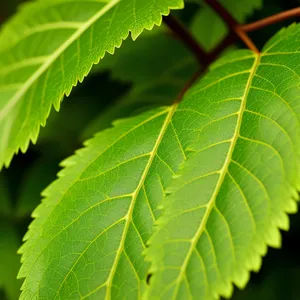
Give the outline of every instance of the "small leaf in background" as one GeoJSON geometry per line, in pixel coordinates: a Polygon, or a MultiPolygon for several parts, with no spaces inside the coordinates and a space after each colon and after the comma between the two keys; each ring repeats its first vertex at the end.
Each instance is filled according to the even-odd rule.
{"type": "MultiPolygon", "coordinates": [[[[206,5],[203,5],[199,10],[197,14],[193,18],[191,26],[191,30],[193,34],[203,48],[207,50],[211,50],[225,37],[228,32],[227,26],[221,18],[213,9],[206,5]],[[209,23],[209,31],[207,27],[209,23]]],[[[220,2],[239,22],[244,23],[247,16],[251,15],[254,11],[262,8],[262,0],[239,1],[233,0],[222,0],[220,2]]],[[[199,4],[205,1],[199,0],[199,4]]],[[[198,1],[196,0],[190,0],[193,1],[198,1]]]]}

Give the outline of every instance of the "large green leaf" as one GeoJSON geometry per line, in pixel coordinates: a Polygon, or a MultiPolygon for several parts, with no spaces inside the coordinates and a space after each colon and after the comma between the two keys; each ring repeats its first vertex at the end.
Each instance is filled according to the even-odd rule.
{"type": "Polygon", "coordinates": [[[24,263],[20,272],[21,277],[26,277],[23,288],[21,299],[59,298],[64,299],[86,297],[90,298],[137,299],[146,283],[148,264],[144,262],[142,252],[145,248],[145,244],[151,235],[154,222],[159,215],[157,208],[164,196],[163,187],[168,185],[176,168],[183,160],[183,154],[180,149],[173,128],[168,126],[175,107],[168,107],[149,112],[137,117],[116,123],[114,128],[105,131],[87,143],[88,147],[62,164],[68,167],[59,174],[61,178],[45,191],[46,200],[34,213],[35,218],[25,239],[28,240],[21,249],[24,263]],[[174,150],[174,156],[168,161],[169,148],[174,150]],[[167,131],[169,135],[168,140],[161,141],[167,131]]]}
{"type": "Polygon", "coordinates": [[[25,6],[3,29],[0,34],[0,161],[0,169],[3,164],[8,166],[13,155],[19,148],[24,152],[27,148],[30,140],[36,142],[40,125],[44,126],[53,103],[57,111],[64,94],[69,95],[73,86],[82,81],[91,69],[92,65],[99,62],[106,52],[113,53],[115,48],[120,46],[123,40],[131,33],[133,40],[145,29],[152,29],[155,24],[160,25],[162,16],[168,14],[170,8],[180,8],[184,5],[182,0],[85,0],[48,0],[44,1],[36,1],[25,6]]]}
{"type": "Polygon", "coordinates": [[[179,287],[180,297],[185,299],[191,296],[184,284],[190,284],[193,295],[197,298],[205,296],[209,299],[219,293],[230,294],[231,279],[240,286],[246,282],[249,270],[259,268],[261,255],[265,253],[267,245],[279,246],[280,237],[277,227],[288,228],[288,220],[285,213],[296,211],[295,196],[298,179],[300,132],[298,116],[299,104],[299,36],[300,26],[293,26],[277,35],[266,46],[264,52],[259,56],[247,50],[238,51],[215,64],[213,70],[198,83],[180,104],[154,110],[126,120],[116,122],[114,127],[99,134],[74,156],[66,160],[57,180],[43,193],[46,198],[33,214],[35,218],[25,238],[25,243],[20,250],[23,264],[19,276],[25,278],[21,299],[76,299],[80,298],[99,299],[138,299],[145,290],[149,266],[142,254],[153,231],[154,222],[158,219],[166,188],[171,185],[172,177],[178,172],[182,175],[174,180],[170,191],[177,190],[168,198],[165,215],[160,223],[160,229],[152,240],[148,256],[153,263],[149,294],[154,298],[169,299],[170,294],[179,287]],[[187,281],[172,285],[178,274],[185,273],[185,266],[189,271],[187,281]],[[191,246],[201,245],[199,257],[193,252],[192,261],[188,261],[191,246]],[[207,268],[207,274],[202,268],[200,257],[207,268]],[[188,154],[188,160],[179,171],[188,154]],[[235,257],[231,248],[235,246],[235,257]],[[181,264],[187,256],[187,263],[181,264]],[[216,250],[212,252],[212,244],[216,250]]]}
{"type": "Polygon", "coordinates": [[[289,222],[286,212],[296,212],[300,180],[299,175],[300,139],[300,26],[293,25],[279,33],[267,43],[260,55],[242,51],[233,53],[215,64],[210,74],[188,94],[181,108],[188,106],[195,98],[199,101],[194,110],[191,124],[198,124],[196,114],[206,114],[205,123],[192,128],[188,121],[179,135],[179,139],[192,130],[195,136],[195,142],[188,147],[190,154],[166,192],[169,195],[164,203],[164,216],[159,219],[156,232],[151,239],[147,257],[152,262],[150,286],[147,295],[149,299],[219,299],[219,294],[229,297],[232,292],[232,282],[240,287],[244,287],[249,277],[249,270],[259,270],[261,263],[261,256],[267,252],[267,245],[279,247],[281,243],[279,228],[288,230],[289,222]]]}

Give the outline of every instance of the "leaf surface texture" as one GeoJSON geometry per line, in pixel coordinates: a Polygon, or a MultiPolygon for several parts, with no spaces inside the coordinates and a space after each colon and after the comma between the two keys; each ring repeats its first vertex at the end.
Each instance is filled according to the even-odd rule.
{"type": "Polygon", "coordinates": [[[162,15],[168,14],[171,8],[182,8],[183,4],[182,0],[128,0],[48,0],[44,1],[38,1],[25,5],[19,13],[9,22],[5,25],[0,34],[0,157],[0,168],[4,164],[8,166],[14,153],[20,149],[25,152],[30,141],[36,142],[40,126],[44,125],[53,104],[58,111],[63,95],[69,95],[73,86],[82,81],[89,72],[93,64],[98,63],[106,52],[113,53],[115,48],[120,46],[122,42],[130,32],[134,40],[145,29],[152,29],[155,24],[160,26],[162,15]]]}
{"type": "Polygon", "coordinates": [[[104,131],[86,143],[86,148],[78,151],[76,155],[63,162],[64,169],[59,174],[59,178],[43,194],[46,198],[33,214],[35,218],[25,238],[26,242],[20,250],[23,264],[19,276],[25,278],[21,299],[38,299],[46,297],[56,299],[118,299],[123,298],[140,299],[147,289],[146,279],[152,262],[150,285],[146,294],[150,299],[183,299],[192,298],[215,299],[220,294],[227,296],[232,292],[231,280],[241,287],[247,282],[250,270],[257,270],[268,245],[280,246],[279,228],[288,229],[288,219],[285,212],[295,212],[299,175],[299,62],[299,25],[294,25],[280,32],[268,42],[260,56],[247,50],[237,51],[216,62],[209,73],[190,91],[179,105],[159,108],[128,119],[115,122],[114,127],[104,131]],[[155,221],[158,227],[147,251],[146,245],[152,235],[155,221]],[[164,216],[160,218],[162,202],[165,207],[164,216]],[[141,252],[146,252],[147,262],[141,252]],[[164,202],[165,195],[170,194],[164,202]]]}
{"type": "Polygon", "coordinates": [[[149,242],[150,246],[146,253],[148,260],[152,261],[150,287],[147,293],[148,299],[218,299],[220,295],[230,297],[232,290],[232,282],[242,288],[248,280],[250,270],[259,270],[261,263],[261,257],[267,252],[267,245],[279,247],[281,243],[279,228],[287,230],[290,225],[286,212],[296,212],[299,187],[299,146],[300,130],[299,117],[300,83],[299,79],[300,71],[300,26],[295,24],[286,29],[282,30],[267,43],[260,55],[245,51],[234,52],[215,63],[211,71],[186,97],[182,104],[182,108],[195,99],[199,101],[195,107],[195,116],[185,117],[185,128],[178,136],[186,135],[185,131],[198,136],[194,143],[188,146],[189,155],[187,160],[181,167],[166,192],[169,195],[164,202],[164,214],[157,223],[157,230],[149,242]],[[191,124],[197,124],[198,113],[208,115],[205,124],[191,128],[191,124]]]}

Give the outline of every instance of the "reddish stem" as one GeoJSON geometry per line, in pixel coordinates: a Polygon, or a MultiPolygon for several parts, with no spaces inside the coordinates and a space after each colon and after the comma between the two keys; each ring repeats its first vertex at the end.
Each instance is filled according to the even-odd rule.
{"type": "Polygon", "coordinates": [[[214,0],[205,0],[205,1],[223,20],[227,25],[231,32],[233,32],[239,39],[243,41],[246,46],[251,50],[257,53],[259,53],[259,51],[255,45],[246,33],[242,29],[240,25],[234,18],[218,1],[214,0]]]}
{"type": "Polygon", "coordinates": [[[285,11],[257,21],[255,22],[243,25],[240,25],[241,30],[245,32],[251,32],[265,27],[272,24],[277,23],[290,18],[296,17],[300,17],[300,7],[285,11]]]}
{"type": "Polygon", "coordinates": [[[283,12],[263,19],[249,24],[243,25],[239,24],[229,12],[216,0],[204,0],[223,20],[227,25],[230,31],[224,39],[209,53],[203,50],[201,46],[197,42],[189,31],[175,18],[171,16],[165,17],[164,21],[171,31],[176,34],[195,55],[203,68],[195,73],[182,90],[178,96],[176,103],[180,102],[185,94],[194,83],[207,69],[211,62],[213,62],[220,54],[223,51],[229,46],[235,42],[237,38],[243,41],[249,49],[259,54],[259,51],[247,34],[247,33],[264,27],[293,17],[300,16],[300,7],[283,12]]]}
{"type": "Polygon", "coordinates": [[[219,15],[228,26],[230,29],[235,28],[238,23],[233,17],[218,1],[212,0],[205,0],[206,3],[219,15]]]}

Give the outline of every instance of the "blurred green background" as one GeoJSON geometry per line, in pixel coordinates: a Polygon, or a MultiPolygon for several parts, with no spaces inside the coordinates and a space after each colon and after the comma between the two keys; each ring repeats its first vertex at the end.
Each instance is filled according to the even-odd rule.
{"type": "MultiPolygon", "coordinates": [[[[41,200],[40,192],[56,178],[56,174],[59,170],[59,162],[73,154],[75,150],[81,147],[84,140],[91,137],[99,130],[108,127],[113,120],[152,105],[165,104],[176,95],[177,89],[171,94],[164,95],[164,89],[160,88],[160,94],[157,95],[157,84],[140,89],[130,90],[134,84],[130,81],[138,82],[140,78],[155,77],[163,71],[161,68],[164,55],[169,57],[168,63],[177,62],[184,51],[184,55],[189,55],[183,49],[166,53],[160,53],[149,50],[149,57],[144,48],[151,47],[151,34],[147,33],[148,38],[137,42],[132,53],[132,43],[125,43],[124,49],[117,50],[116,59],[108,55],[84,82],[75,88],[69,98],[64,99],[59,114],[53,110],[47,122],[46,128],[42,128],[39,139],[36,145],[31,145],[26,154],[20,154],[14,157],[11,166],[0,173],[0,299],[6,299],[11,300],[18,299],[21,282],[16,277],[20,264],[20,258],[16,253],[31,220],[31,213],[41,200]],[[139,72],[131,72],[126,66],[136,62],[140,63],[139,72]],[[143,70],[147,70],[147,65],[151,67],[154,71],[143,74],[143,70]],[[113,73],[106,70],[110,68],[114,68],[113,73]],[[142,102],[135,103],[138,97],[142,102]],[[122,68],[128,70],[123,73],[122,68]]],[[[265,300],[300,299],[300,287],[299,283],[300,273],[300,247],[297,241],[300,231],[300,215],[292,215],[290,232],[282,232],[282,246],[281,250],[269,249],[259,273],[251,275],[251,279],[247,287],[243,291],[235,290],[233,300],[261,299],[265,300]]],[[[299,0],[264,0],[264,5],[262,9],[256,10],[246,20],[250,22],[299,5],[299,0]]],[[[259,48],[281,27],[289,24],[296,19],[271,26],[250,35],[259,48]]],[[[174,13],[188,26],[195,26],[199,23],[192,21],[199,8],[195,0],[190,0],[185,10],[174,13]]],[[[0,25],[13,15],[22,0],[0,0],[0,25]]],[[[192,64],[180,69],[180,73],[176,78],[182,82],[186,80],[194,67],[193,58],[189,59],[192,64]]],[[[165,44],[171,45],[170,36],[166,33],[166,38],[159,42],[163,50],[165,44]]],[[[250,0],[235,0],[245,2],[250,0]]]]}

